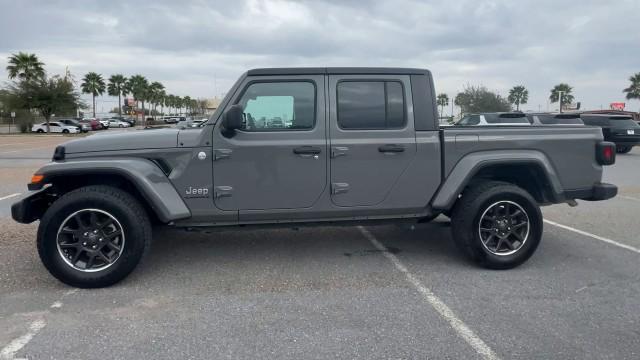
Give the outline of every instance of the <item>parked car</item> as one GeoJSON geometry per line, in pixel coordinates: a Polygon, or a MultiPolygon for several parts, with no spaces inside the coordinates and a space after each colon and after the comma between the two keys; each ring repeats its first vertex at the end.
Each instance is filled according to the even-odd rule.
{"type": "Polygon", "coordinates": [[[199,127],[209,119],[196,119],[198,120],[193,120],[191,124],[191,127],[199,127]]]}
{"type": "Polygon", "coordinates": [[[616,185],[602,183],[603,167],[615,163],[615,144],[602,141],[602,130],[592,127],[532,126],[439,127],[435,108],[436,100],[431,73],[427,70],[396,68],[282,68],[250,70],[242,75],[222,102],[213,126],[206,126],[201,130],[170,128],[86,137],[58,145],[51,162],[38,169],[28,186],[31,192],[12,206],[12,218],[24,224],[40,219],[36,240],[39,256],[49,272],[63,282],[76,287],[103,287],[116,283],[130,274],[145,254],[152,239],[152,222],[183,229],[220,227],[255,230],[261,228],[315,226],[336,224],[423,223],[443,214],[451,218],[451,232],[462,253],[484,268],[507,269],[522,264],[534,254],[543,236],[542,205],[565,203],[576,205],[575,199],[606,200],[618,194],[616,185]],[[274,108],[292,122],[284,128],[248,128],[245,118],[274,120],[274,108]],[[560,138],[571,138],[571,146],[558,146],[560,138]],[[325,113],[325,104],[333,110],[325,113]]]}
{"type": "Polygon", "coordinates": [[[97,120],[93,119],[89,120],[90,119],[83,119],[78,121],[82,124],[85,124],[89,126],[90,130],[94,131],[103,129],[103,125],[97,120]]]}
{"type": "Polygon", "coordinates": [[[106,118],[101,118],[99,119],[95,119],[102,125],[102,129],[108,129],[110,125],[109,126],[110,119],[106,118]]]}
{"type": "Polygon", "coordinates": [[[527,126],[531,124],[524,113],[518,112],[504,112],[500,113],[492,113],[470,114],[466,115],[454,125],[458,126],[508,126],[506,125],[515,126],[527,126]]]}
{"type": "Polygon", "coordinates": [[[180,117],[174,116],[166,116],[161,119],[167,124],[173,124],[178,122],[179,120],[180,122],[180,117]]]}
{"type": "Polygon", "coordinates": [[[131,127],[130,123],[116,119],[108,119],[110,128],[114,127],[121,128],[131,127]]]}
{"type": "Polygon", "coordinates": [[[57,119],[56,121],[62,124],[70,126],[75,126],[81,129],[82,132],[87,132],[91,130],[91,125],[87,123],[83,123],[77,120],[73,119],[57,119]]]}
{"type": "Polygon", "coordinates": [[[130,124],[130,126],[134,126],[135,124],[135,119],[129,117],[121,116],[114,116],[108,119],[115,119],[117,120],[126,122],[130,124]]]}
{"type": "MultiPolygon", "coordinates": [[[[71,133],[73,134],[78,133],[81,131],[79,127],[74,125],[68,125],[55,121],[49,123],[49,128],[51,133],[71,133]]],[[[31,131],[38,133],[43,133],[47,132],[47,123],[41,123],[33,125],[31,131]]]]}
{"type": "Polygon", "coordinates": [[[640,144],[640,125],[633,120],[632,117],[624,115],[590,114],[581,114],[581,118],[585,125],[596,126],[601,127],[605,140],[616,144],[616,149],[618,153],[627,153],[631,151],[633,147],[640,144]]]}
{"type": "Polygon", "coordinates": [[[580,117],[580,114],[574,113],[527,113],[526,115],[532,125],[577,125],[579,126],[584,124],[580,117]]]}

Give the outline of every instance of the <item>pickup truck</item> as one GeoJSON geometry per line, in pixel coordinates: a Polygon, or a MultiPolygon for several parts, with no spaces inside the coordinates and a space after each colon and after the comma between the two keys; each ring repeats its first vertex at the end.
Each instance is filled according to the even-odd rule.
{"type": "Polygon", "coordinates": [[[30,194],[12,206],[12,217],[21,224],[40,220],[36,246],[44,266],[60,281],[78,287],[104,287],[124,279],[137,265],[151,244],[153,225],[185,228],[252,229],[277,226],[334,225],[428,222],[442,213],[451,219],[452,237],[463,253],[481,266],[496,269],[512,268],[526,261],[539,246],[544,228],[540,205],[564,203],[576,206],[576,199],[603,200],[616,196],[617,186],[601,182],[604,165],[615,163],[615,145],[604,141],[600,127],[544,126],[439,127],[433,80],[429,70],[401,68],[275,68],[249,70],[237,81],[214,114],[200,128],[139,130],[125,133],[99,134],[67,142],[54,149],[53,160],[35,172],[28,186],[30,194]]]}

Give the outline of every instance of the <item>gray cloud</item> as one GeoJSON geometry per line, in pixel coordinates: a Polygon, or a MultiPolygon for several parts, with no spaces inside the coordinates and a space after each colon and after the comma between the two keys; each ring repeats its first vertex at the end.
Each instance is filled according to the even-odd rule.
{"type": "MultiPolygon", "coordinates": [[[[140,3],[121,0],[101,1],[18,1],[0,0],[0,66],[4,67],[10,53],[24,50],[37,53],[50,72],[62,72],[67,65],[78,79],[87,71],[97,71],[107,76],[113,73],[140,73],[164,83],[170,92],[182,95],[211,96],[224,92],[242,72],[251,67],[282,66],[401,66],[426,67],[433,71],[438,91],[453,95],[467,83],[481,84],[505,94],[512,85],[523,84],[530,89],[530,104],[524,109],[546,109],[549,89],[558,82],[567,82],[574,86],[576,98],[593,109],[622,99],[628,76],[640,70],[640,35],[635,17],[640,11],[640,1],[624,0],[613,3],[598,1],[450,1],[292,1],[151,1],[140,3]]],[[[637,109],[640,105],[636,102],[628,104],[637,109]]]]}

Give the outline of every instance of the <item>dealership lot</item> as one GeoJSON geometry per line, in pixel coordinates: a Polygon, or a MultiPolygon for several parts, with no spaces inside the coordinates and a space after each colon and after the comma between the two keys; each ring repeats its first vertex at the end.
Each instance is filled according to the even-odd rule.
{"type": "Polygon", "coordinates": [[[114,358],[518,358],[557,358],[632,359],[640,357],[640,223],[640,148],[619,157],[616,165],[605,170],[605,181],[620,185],[620,195],[610,201],[594,203],[582,202],[575,209],[561,204],[543,209],[547,222],[541,247],[530,261],[511,271],[493,271],[477,268],[465,260],[453,245],[446,218],[412,228],[392,226],[366,227],[333,227],[291,230],[204,232],[189,232],[157,228],[149,257],[130,277],[112,288],[80,291],[63,285],[48,275],[37,257],[34,241],[37,224],[21,225],[11,221],[9,206],[23,194],[31,174],[51,157],[54,147],[68,138],[57,136],[0,136],[0,239],[0,358],[97,358],[106,354],[114,358]]]}

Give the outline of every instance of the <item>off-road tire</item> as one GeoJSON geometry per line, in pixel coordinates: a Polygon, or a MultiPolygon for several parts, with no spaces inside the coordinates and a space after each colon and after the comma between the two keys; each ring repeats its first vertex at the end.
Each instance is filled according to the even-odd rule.
{"type": "Polygon", "coordinates": [[[62,282],[72,286],[83,288],[98,288],[112,285],[123,279],[132,272],[149,250],[152,236],[152,229],[149,217],[142,205],[130,194],[115,187],[100,185],[79,188],[64,195],[52,204],[41,219],[37,235],[37,246],[39,255],[44,265],[51,274],[62,282]],[[115,217],[121,226],[126,240],[121,255],[106,269],[94,272],[84,272],[74,268],[65,261],[59,252],[57,242],[58,230],[63,222],[72,214],[82,209],[97,209],[108,213],[115,217]]]}
{"type": "Polygon", "coordinates": [[[470,185],[462,194],[454,206],[451,218],[451,224],[454,241],[467,257],[481,266],[492,269],[508,269],[516,267],[530,258],[540,243],[543,231],[543,218],[539,206],[533,197],[525,190],[510,183],[495,181],[484,181],[470,185]],[[526,239],[514,254],[507,255],[497,255],[488,250],[483,244],[479,230],[481,217],[490,206],[503,201],[517,203],[525,212],[529,220],[529,229],[526,239]]]}

